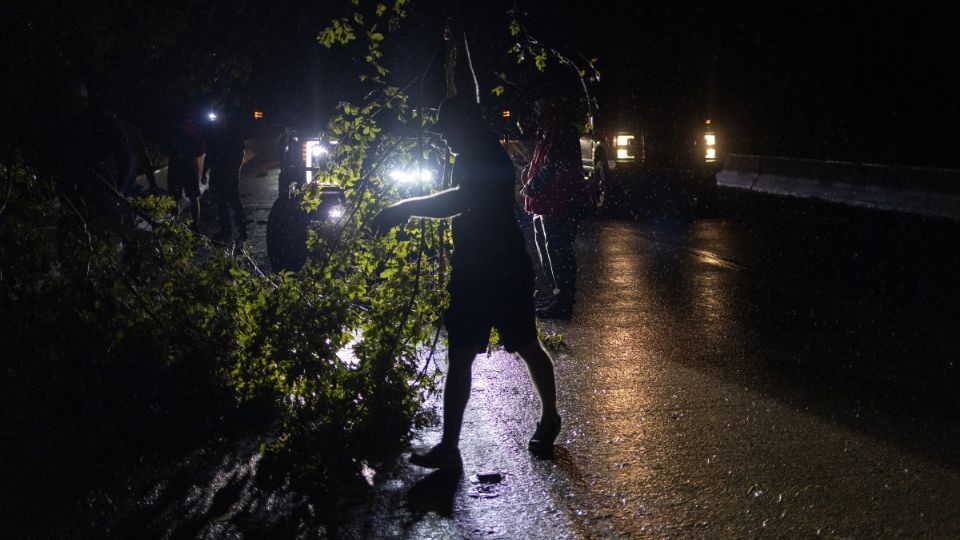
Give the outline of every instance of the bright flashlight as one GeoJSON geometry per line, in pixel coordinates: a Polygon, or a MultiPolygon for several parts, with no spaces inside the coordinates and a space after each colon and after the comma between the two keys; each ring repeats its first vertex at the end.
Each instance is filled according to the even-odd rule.
{"type": "Polygon", "coordinates": [[[217,114],[213,112],[209,112],[207,116],[210,122],[215,121],[217,120],[217,114]]]}
{"type": "Polygon", "coordinates": [[[389,175],[393,180],[399,183],[408,183],[413,178],[407,172],[399,170],[392,170],[389,175]]]}
{"type": "Polygon", "coordinates": [[[434,177],[434,172],[430,170],[410,171],[405,171],[397,169],[390,172],[389,177],[400,184],[410,184],[418,181],[422,183],[429,183],[433,181],[434,177]]]}

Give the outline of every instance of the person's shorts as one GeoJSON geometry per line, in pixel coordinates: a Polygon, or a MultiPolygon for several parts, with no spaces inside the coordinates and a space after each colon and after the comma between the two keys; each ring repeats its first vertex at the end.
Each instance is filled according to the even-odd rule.
{"type": "Polygon", "coordinates": [[[509,352],[515,352],[537,339],[532,273],[521,272],[506,279],[487,282],[475,281],[452,280],[450,286],[450,304],[444,315],[444,323],[447,330],[450,349],[474,347],[477,353],[485,352],[489,344],[492,328],[496,328],[503,346],[509,352]]]}

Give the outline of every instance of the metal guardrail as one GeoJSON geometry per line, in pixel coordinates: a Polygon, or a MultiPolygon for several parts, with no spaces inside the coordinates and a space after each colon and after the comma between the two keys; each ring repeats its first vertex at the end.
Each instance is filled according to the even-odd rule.
{"type": "Polygon", "coordinates": [[[718,186],[750,190],[778,195],[821,199],[846,204],[954,219],[960,219],[960,170],[886,165],[741,154],[731,154],[726,157],[723,169],[717,175],[718,186]]]}

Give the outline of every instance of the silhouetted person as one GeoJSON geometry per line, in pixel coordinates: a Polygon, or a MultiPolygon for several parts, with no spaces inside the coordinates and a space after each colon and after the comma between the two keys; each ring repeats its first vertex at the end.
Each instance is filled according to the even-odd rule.
{"type": "Polygon", "coordinates": [[[141,131],[136,125],[128,122],[121,121],[124,130],[129,143],[133,159],[133,166],[132,175],[128,179],[124,191],[125,194],[133,194],[136,178],[140,175],[144,175],[148,182],[148,189],[154,191],[158,189],[155,175],[154,166],[147,150],[146,144],[141,131]]]}
{"type": "Polygon", "coordinates": [[[233,215],[233,223],[237,230],[239,239],[244,240],[247,236],[245,212],[240,198],[239,178],[243,157],[243,137],[236,118],[230,112],[223,112],[208,124],[206,142],[207,152],[204,162],[202,176],[210,171],[209,188],[216,204],[220,228],[213,238],[226,241],[232,237],[231,210],[233,215]]]}
{"type": "Polygon", "coordinates": [[[120,195],[134,169],[134,159],[125,131],[117,118],[103,109],[92,106],[89,102],[86,86],[77,80],[65,85],[60,104],[60,111],[52,122],[43,153],[42,164],[55,177],[61,203],[90,225],[91,221],[112,227],[118,225],[122,208],[120,195]]]}
{"type": "Polygon", "coordinates": [[[525,209],[532,214],[538,250],[543,268],[554,285],[553,297],[547,305],[537,309],[537,316],[541,318],[571,319],[575,300],[577,268],[574,247],[579,220],[579,213],[586,197],[578,135],[568,118],[570,109],[561,99],[543,98],[536,102],[538,130],[530,163],[524,173],[522,194],[525,198],[525,209]]]}
{"type": "Polygon", "coordinates": [[[200,177],[202,162],[206,150],[204,140],[200,131],[188,115],[182,115],[174,127],[168,142],[169,161],[167,174],[168,190],[178,205],[176,213],[179,218],[179,202],[185,195],[189,202],[189,210],[192,221],[191,228],[194,232],[198,232],[199,228],[200,208],[200,177]]]}
{"type": "Polygon", "coordinates": [[[58,247],[63,250],[79,239],[86,242],[94,235],[119,244],[119,262],[122,270],[134,276],[139,270],[139,251],[133,236],[135,221],[132,206],[125,198],[130,192],[136,172],[136,155],[124,125],[114,114],[102,108],[91,105],[85,85],[77,79],[64,84],[57,109],[47,121],[49,131],[38,149],[41,174],[49,175],[54,179],[60,204],[63,211],[58,220],[58,247]]]}
{"type": "Polygon", "coordinates": [[[478,105],[468,95],[460,94],[441,103],[436,128],[456,156],[452,188],[432,195],[404,200],[383,210],[373,222],[378,235],[414,216],[436,218],[452,217],[453,248],[452,269],[449,285],[450,304],[444,316],[449,342],[449,366],[445,382],[443,404],[443,435],[440,443],[425,453],[413,453],[411,463],[425,467],[443,469],[462,469],[462,462],[458,446],[463,417],[470,391],[472,362],[477,354],[486,350],[492,328],[496,328],[506,351],[519,353],[525,362],[541,403],[541,418],[529,443],[530,450],[538,454],[550,454],[562,422],[556,408],[556,388],[552,361],[538,340],[533,301],[533,270],[514,213],[514,176],[513,165],[495,134],[484,126],[478,105]]]}

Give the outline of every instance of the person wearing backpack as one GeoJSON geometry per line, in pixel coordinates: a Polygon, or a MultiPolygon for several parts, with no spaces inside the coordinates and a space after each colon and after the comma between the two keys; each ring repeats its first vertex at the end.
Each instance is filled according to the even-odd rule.
{"type": "Polygon", "coordinates": [[[538,128],[531,159],[522,176],[525,211],[532,213],[539,256],[550,283],[554,285],[552,297],[536,311],[538,318],[571,320],[575,303],[577,267],[574,249],[574,243],[585,199],[588,195],[583,177],[579,138],[573,124],[568,117],[571,108],[562,98],[549,96],[538,99],[535,104],[538,128]]]}

